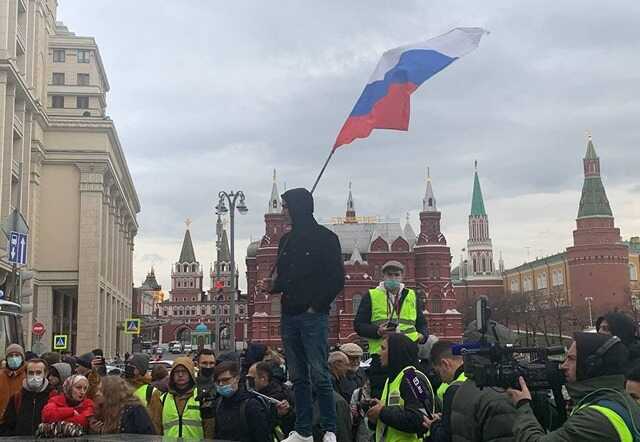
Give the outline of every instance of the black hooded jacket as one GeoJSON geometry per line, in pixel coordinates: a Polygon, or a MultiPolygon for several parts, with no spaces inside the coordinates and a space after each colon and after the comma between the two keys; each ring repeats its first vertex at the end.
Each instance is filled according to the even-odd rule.
{"type": "Polygon", "coordinates": [[[582,381],[587,379],[601,376],[622,375],[624,373],[628,358],[628,350],[624,345],[616,344],[608,350],[597,364],[589,363],[589,356],[594,355],[599,348],[612,338],[612,336],[594,333],[577,332],[574,335],[577,353],[576,368],[576,375],[577,381],[582,381]]]}
{"type": "MultiPolygon", "coordinates": [[[[381,399],[385,405],[380,414],[380,420],[388,426],[407,433],[414,433],[418,434],[424,432],[422,425],[423,415],[419,409],[425,409],[431,411],[434,399],[433,391],[425,404],[417,399],[408,383],[403,381],[400,387],[400,395],[404,402],[404,406],[387,406],[385,397],[381,399]]],[[[389,336],[388,341],[388,383],[392,382],[402,370],[410,366],[417,367],[418,363],[418,345],[405,335],[396,333],[389,336]]],[[[429,391],[427,378],[417,373],[418,378],[422,381],[423,386],[427,386],[429,391]]]]}
{"type": "Polygon", "coordinates": [[[318,224],[313,216],[313,197],[306,189],[298,188],[289,190],[282,195],[283,202],[287,205],[292,224],[292,230],[284,235],[279,242],[278,258],[276,266],[277,274],[272,293],[282,293],[282,313],[294,315],[304,313],[311,307],[315,312],[328,313],[332,302],[344,286],[344,270],[340,244],[336,235],[328,229],[318,224]]]}
{"type": "Polygon", "coordinates": [[[609,326],[609,330],[612,335],[618,336],[629,351],[629,360],[633,363],[640,359],[640,340],[637,336],[636,326],[632,318],[623,313],[617,312],[612,312],[599,319],[606,320],[609,326]]]}

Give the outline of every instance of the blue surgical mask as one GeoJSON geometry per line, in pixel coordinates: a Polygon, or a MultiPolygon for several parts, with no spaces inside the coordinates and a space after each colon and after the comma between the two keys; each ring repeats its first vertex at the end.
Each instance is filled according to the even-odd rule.
{"type": "Polygon", "coordinates": [[[217,393],[223,397],[227,398],[232,396],[235,394],[236,390],[233,385],[225,385],[219,386],[221,385],[216,385],[216,389],[217,393]]]}
{"type": "Polygon", "coordinates": [[[400,288],[400,283],[398,280],[390,279],[389,279],[384,281],[384,286],[387,291],[394,291],[400,288]]]}
{"type": "Polygon", "coordinates": [[[20,356],[9,356],[11,357],[7,357],[7,365],[10,369],[15,370],[19,368],[22,364],[22,357],[20,356]]]}

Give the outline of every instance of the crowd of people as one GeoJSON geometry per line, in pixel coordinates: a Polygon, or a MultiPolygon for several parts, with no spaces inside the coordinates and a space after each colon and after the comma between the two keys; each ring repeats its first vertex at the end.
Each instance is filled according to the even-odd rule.
{"type": "MultiPolygon", "coordinates": [[[[331,349],[328,343],[328,314],[331,303],[343,288],[345,276],[338,237],[314,220],[312,195],[304,189],[291,189],[282,196],[284,214],[290,217],[292,229],[280,239],[277,263],[269,279],[259,281],[258,291],[282,294],[282,338],[284,353],[258,343],[252,343],[243,354],[233,352],[218,354],[202,347],[195,357],[178,357],[169,370],[157,364],[151,371],[148,354],[125,355],[123,375],[107,374],[101,349],[77,356],[53,354],[34,355],[16,344],[8,345],[0,374],[0,435],[51,437],[70,437],[86,434],[152,434],[187,440],[215,439],[246,442],[427,442],[568,442],[640,442],[640,344],[636,321],[622,313],[614,311],[598,319],[596,333],[576,332],[563,362],[558,368],[564,386],[559,395],[537,388],[530,390],[524,375],[503,389],[486,383],[494,362],[484,353],[454,351],[454,346],[429,335],[423,306],[417,293],[403,283],[405,266],[394,260],[381,265],[382,282],[363,297],[353,324],[367,351],[368,361],[363,364],[364,348],[352,342],[331,349]]],[[[481,342],[487,349],[516,345],[515,334],[492,320],[486,329],[473,322],[465,330],[462,342],[472,348],[481,342]]]]}

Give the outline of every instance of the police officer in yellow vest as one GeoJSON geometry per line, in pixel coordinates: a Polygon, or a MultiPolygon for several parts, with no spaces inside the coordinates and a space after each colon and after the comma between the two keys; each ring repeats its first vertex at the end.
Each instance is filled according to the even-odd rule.
{"type": "Polygon", "coordinates": [[[149,412],[159,434],[173,438],[181,438],[185,440],[200,440],[204,438],[213,438],[213,418],[203,417],[201,413],[200,404],[197,398],[195,370],[191,359],[187,357],[180,357],[175,360],[170,373],[169,391],[161,396],[154,395],[149,406],[149,412]]]}
{"type": "Polygon", "coordinates": [[[407,287],[402,283],[404,274],[404,265],[397,261],[388,261],[381,268],[384,279],[376,288],[370,290],[361,300],[354,322],[354,329],[362,338],[367,338],[369,354],[372,358],[371,365],[367,373],[371,382],[371,397],[380,397],[383,385],[387,377],[385,370],[381,367],[379,355],[383,338],[390,333],[402,333],[418,344],[424,343],[428,335],[426,319],[423,312],[424,308],[415,291],[407,287]]]}
{"type": "Polygon", "coordinates": [[[520,378],[520,389],[511,389],[507,390],[513,402],[518,407],[518,416],[514,425],[515,441],[542,442],[600,442],[609,441],[632,442],[640,441],[640,406],[625,392],[624,385],[625,379],[623,374],[628,362],[627,350],[618,337],[591,333],[576,333],[566,359],[562,366],[567,382],[567,389],[575,404],[573,411],[562,427],[550,433],[545,433],[536,419],[530,406],[531,396],[524,379],[520,378]]]}
{"type": "Polygon", "coordinates": [[[373,399],[373,404],[367,413],[367,417],[370,423],[375,423],[376,427],[375,442],[417,442],[422,441],[424,431],[422,424],[424,415],[435,413],[435,396],[428,378],[416,368],[418,361],[418,345],[406,335],[398,333],[387,334],[382,343],[380,350],[380,358],[382,366],[388,369],[388,376],[380,399],[373,399]],[[420,385],[424,395],[416,394],[416,390],[412,387],[411,383],[420,385]]]}

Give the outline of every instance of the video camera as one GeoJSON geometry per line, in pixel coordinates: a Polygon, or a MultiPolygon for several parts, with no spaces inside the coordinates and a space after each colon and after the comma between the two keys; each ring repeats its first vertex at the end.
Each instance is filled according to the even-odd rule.
{"type": "Polygon", "coordinates": [[[564,354],[565,350],[563,346],[547,347],[522,347],[509,344],[502,345],[499,341],[499,337],[496,331],[497,322],[489,320],[491,313],[486,296],[481,296],[476,303],[476,326],[481,335],[480,342],[460,345],[453,348],[453,353],[457,355],[478,357],[465,358],[465,371],[469,373],[479,388],[489,387],[512,388],[520,389],[518,378],[522,376],[525,380],[530,390],[552,390],[556,398],[565,382],[564,373],[560,370],[560,362],[549,358],[551,356],[564,354]],[[487,338],[489,332],[496,342],[489,342],[487,338]],[[518,359],[515,355],[522,355],[518,359]]]}

